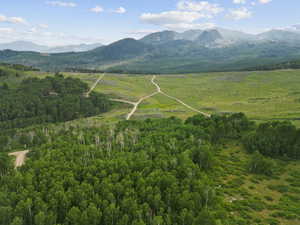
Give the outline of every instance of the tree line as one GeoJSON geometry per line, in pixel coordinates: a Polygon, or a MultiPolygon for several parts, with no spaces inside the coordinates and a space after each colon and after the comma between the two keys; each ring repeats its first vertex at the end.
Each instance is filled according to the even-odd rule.
{"type": "Polygon", "coordinates": [[[19,140],[24,144],[30,145],[32,150],[29,154],[29,159],[19,171],[15,171],[11,168],[2,168],[0,180],[0,225],[7,225],[143,225],[190,225],[199,224],[208,225],[233,224],[233,219],[228,216],[215,186],[212,174],[215,166],[215,156],[219,145],[227,139],[238,139],[254,125],[242,114],[226,116],[215,116],[208,118],[198,115],[185,121],[173,117],[165,119],[148,119],[144,121],[124,121],[112,126],[106,126],[99,128],[66,127],[59,130],[49,130],[43,127],[31,132],[25,132],[21,135],[19,140]],[[215,133],[220,127],[225,131],[219,135],[215,133]]]}
{"type": "Polygon", "coordinates": [[[112,104],[105,95],[93,92],[88,99],[84,95],[88,90],[88,85],[82,82],[81,80],[72,78],[64,78],[61,74],[57,74],[53,77],[47,77],[43,79],[33,78],[28,78],[22,81],[17,89],[9,88],[7,84],[0,87],[1,102],[0,103],[0,130],[16,128],[20,128],[32,125],[51,122],[52,123],[72,120],[82,117],[92,116],[111,110],[112,104]]]}

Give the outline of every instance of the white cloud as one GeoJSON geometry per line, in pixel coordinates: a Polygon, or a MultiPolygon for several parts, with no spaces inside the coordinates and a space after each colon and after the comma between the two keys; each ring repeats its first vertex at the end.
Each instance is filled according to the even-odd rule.
{"type": "Polygon", "coordinates": [[[164,27],[166,27],[168,29],[181,31],[183,30],[198,29],[202,29],[206,30],[207,29],[211,29],[216,27],[216,24],[212,23],[194,23],[196,24],[190,23],[180,23],[176,24],[165,24],[164,27]]]}
{"type": "Polygon", "coordinates": [[[15,30],[12,28],[4,27],[0,27],[0,35],[2,33],[9,34],[13,32],[15,30]]]}
{"type": "Polygon", "coordinates": [[[210,15],[214,15],[219,13],[223,11],[224,9],[217,4],[213,4],[206,1],[196,1],[186,0],[182,0],[178,2],[177,7],[178,10],[189,11],[193,11],[200,12],[204,14],[210,15]]]}
{"type": "Polygon", "coordinates": [[[245,4],[246,2],[246,0],[233,0],[233,3],[236,4],[245,4]]]}
{"type": "Polygon", "coordinates": [[[228,17],[236,20],[246,19],[252,17],[252,12],[247,9],[246,7],[244,7],[237,9],[233,9],[229,11],[228,17]]]}
{"type": "Polygon", "coordinates": [[[159,13],[145,13],[140,16],[140,18],[143,22],[148,23],[154,25],[158,25],[168,29],[176,30],[199,29],[208,29],[216,26],[215,24],[207,22],[208,23],[197,23],[198,20],[203,19],[209,19],[213,18],[224,10],[219,4],[214,4],[207,1],[184,0],[180,0],[177,4],[176,10],[170,11],[166,11],[159,13]]]}
{"type": "Polygon", "coordinates": [[[55,1],[54,1],[47,1],[46,4],[54,6],[67,7],[76,7],[77,5],[76,3],[72,2],[55,1]]]}
{"type": "Polygon", "coordinates": [[[64,33],[44,31],[39,30],[34,27],[28,29],[28,28],[21,30],[20,29],[16,30],[9,28],[0,28],[0,43],[5,43],[22,40],[25,41],[29,41],[42,45],[56,46],[61,45],[79,44],[86,43],[103,43],[106,41],[105,40],[97,38],[89,37],[85,36],[69,35],[64,33]]]}
{"type": "Polygon", "coordinates": [[[201,18],[203,18],[207,17],[207,16],[198,12],[177,11],[176,11],[168,11],[156,14],[152,13],[145,13],[141,15],[140,19],[144,22],[151,24],[158,25],[170,24],[183,23],[191,23],[201,18]]]}
{"type": "Polygon", "coordinates": [[[265,4],[269,3],[273,0],[257,0],[260,2],[258,3],[265,4]]]}
{"type": "Polygon", "coordinates": [[[39,24],[38,27],[44,29],[50,28],[49,27],[49,25],[45,24],[39,24]]]}
{"type": "Polygon", "coordinates": [[[0,22],[3,22],[17,24],[26,24],[24,25],[28,24],[25,19],[24,19],[20,17],[8,17],[4,15],[0,15],[0,22]]]}
{"type": "Polygon", "coordinates": [[[104,11],[104,9],[100,6],[99,5],[95,6],[95,7],[90,9],[90,11],[96,13],[100,13],[104,11]]]}
{"type": "Polygon", "coordinates": [[[112,11],[115,13],[122,14],[123,14],[127,12],[127,11],[124,7],[120,7],[117,9],[112,11]]]}

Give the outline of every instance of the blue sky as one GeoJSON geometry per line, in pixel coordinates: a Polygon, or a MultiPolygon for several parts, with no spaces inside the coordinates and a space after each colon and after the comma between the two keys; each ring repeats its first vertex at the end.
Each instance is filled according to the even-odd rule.
{"type": "Polygon", "coordinates": [[[167,29],[179,31],[190,29],[202,29],[217,26],[253,33],[261,32],[273,28],[284,28],[300,22],[300,0],[208,0],[204,1],[196,0],[2,0],[0,11],[0,42],[8,42],[18,40],[27,40],[42,44],[55,45],[101,42],[108,43],[126,37],[133,37],[138,38],[148,33],[167,29]]]}

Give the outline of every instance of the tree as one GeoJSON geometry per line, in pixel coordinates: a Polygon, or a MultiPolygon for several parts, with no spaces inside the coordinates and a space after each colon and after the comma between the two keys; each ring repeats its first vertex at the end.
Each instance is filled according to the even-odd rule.
{"type": "Polygon", "coordinates": [[[258,152],[255,152],[252,157],[248,165],[248,168],[249,172],[254,173],[266,175],[272,175],[276,166],[275,162],[271,159],[266,158],[258,152]]]}
{"type": "Polygon", "coordinates": [[[210,149],[209,146],[205,145],[203,145],[199,147],[194,149],[192,152],[192,158],[193,162],[197,164],[201,169],[207,170],[211,168],[212,168],[213,162],[213,157],[210,149]]]}
{"type": "Polygon", "coordinates": [[[34,219],[35,223],[35,225],[45,225],[46,223],[46,219],[47,219],[44,212],[40,212],[36,215],[35,215],[34,219]]]}
{"type": "Polygon", "coordinates": [[[66,219],[67,224],[72,225],[81,225],[81,212],[79,208],[77,207],[72,207],[67,214],[66,219]]]}
{"type": "Polygon", "coordinates": [[[19,217],[15,217],[11,223],[9,224],[12,225],[23,225],[23,219],[19,217]]]}

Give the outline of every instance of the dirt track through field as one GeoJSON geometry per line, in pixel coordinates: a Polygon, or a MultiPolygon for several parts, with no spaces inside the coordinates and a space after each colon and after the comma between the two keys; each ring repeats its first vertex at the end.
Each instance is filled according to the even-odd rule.
{"type": "Polygon", "coordinates": [[[126,117],[126,120],[130,120],[131,118],[134,114],[138,108],[139,105],[145,100],[152,97],[160,92],[157,91],[151,94],[140,98],[137,102],[133,102],[125,100],[119,99],[109,99],[112,101],[120,102],[130,104],[134,106],[133,108],[126,117]]]}
{"type": "Polygon", "coordinates": [[[17,152],[9,153],[9,156],[14,156],[16,157],[15,164],[15,168],[21,167],[25,162],[27,153],[30,151],[28,150],[24,150],[26,151],[21,151],[17,152]]]}
{"type": "Polygon", "coordinates": [[[157,88],[157,92],[162,94],[169,98],[174,100],[186,107],[193,111],[201,114],[205,116],[210,117],[210,114],[208,114],[204,112],[200,111],[185,103],[181,100],[175,97],[169,95],[162,91],[160,85],[155,82],[156,76],[154,75],[151,81],[157,88]]]}
{"type": "Polygon", "coordinates": [[[100,75],[99,77],[96,81],[91,87],[89,91],[87,92],[85,96],[88,98],[90,94],[96,87],[99,82],[104,78],[105,74],[100,75]]]}
{"type": "MultiPolygon", "coordinates": [[[[138,107],[141,103],[147,99],[152,97],[160,93],[161,94],[171,99],[176,101],[187,108],[193,111],[201,114],[205,116],[210,117],[210,114],[200,111],[189,105],[185,103],[181,100],[175,97],[169,95],[163,91],[162,92],[161,88],[158,83],[155,82],[156,76],[157,75],[154,75],[151,80],[151,83],[156,87],[157,91],[149,95],[142,97],[136,102],[132,102],[127,100],[119,99],[109,99],[112,101],[124,103],[133,105],[133,107],[126,117],[126,120],[130,120],[138,108],[138,107]]],[[[93,85],[87,95],[88,98],[89,94],[97,85],[103,78],[105,74],[102,74],[98,79],[93,85]]]]}

